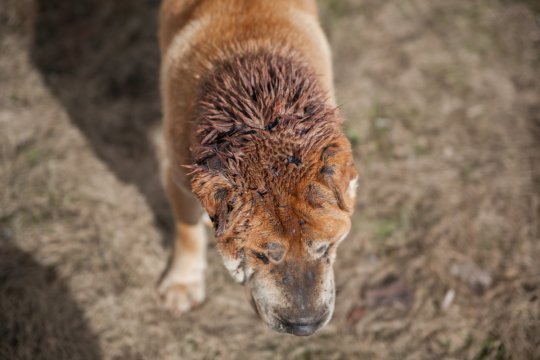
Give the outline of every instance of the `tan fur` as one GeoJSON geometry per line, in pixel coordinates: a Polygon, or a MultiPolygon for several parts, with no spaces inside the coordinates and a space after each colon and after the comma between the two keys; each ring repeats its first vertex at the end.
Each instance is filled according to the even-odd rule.
{"type": "Polygon", "coordinates": [[[273,329],[306,336],[329,320],[333,310],[334,290],[332,265],[337,244],[349,232],[356,177],[349,143],[340,130],[341,119],[335,108],[329,47],[318,23],[316,7],[314,1],[214,0],[199,1],[163,0],[160,22],[161,72],[165,136],[167,147],[167,190],[176,218],[177,239],[171,265],[160,287],[167,306],[173,311],[181,313],[200,303],[204,296],[204,250],[206,242],[202,229],[200,201],[214,223],[219,248],[226,266],[237,281],[245,284],[256,310],[273,329]]]}

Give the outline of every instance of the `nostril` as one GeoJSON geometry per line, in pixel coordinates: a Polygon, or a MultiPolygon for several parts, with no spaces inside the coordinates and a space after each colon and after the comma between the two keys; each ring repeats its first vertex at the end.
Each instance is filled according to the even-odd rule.
{"type": "Polygon", "coordinates": [[[293,320],[289,320],[281,319],[280,322],[286,332],[294,335],[301,336],[308,336],[312,334],[321,327],[324,322],[326,317],[325,316],[318,318],[297,318],[293,320]]]}
{"type": "Polygon", "coordinates": [[[299,336],[308,336],[314,333],[320,326],[322,322],[296,322],[294,323],[288,322],[283,324],[286,332],[299,336]]]}
{"type": "Polygon", "coordinates": [[[298,336],[308,336],[313,334],[317,328],[311,324],[293,324],[288,327],[288,332],[298,336]]]}

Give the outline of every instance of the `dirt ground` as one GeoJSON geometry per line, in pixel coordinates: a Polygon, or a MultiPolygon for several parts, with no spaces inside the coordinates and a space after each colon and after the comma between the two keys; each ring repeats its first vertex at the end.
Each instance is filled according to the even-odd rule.
{"type": "Polygon", "coordinates": [[[163,311],[154,287],[166,263],[171,237],[171,219],[160,181],[154,137],[160,122],[156,28],[157,0],[1,0],[0,7],[0,359],[534,359],[540,359],[540,19],[538,3],[532,0],[443,0],[331,0],[321,1],[322,21],[333,50],[338,100],[347,120],[346,131],[354,146],[360,181],[353,231],[339,249],[336,270],[338,291],[335,316],[329,325],[308,339],[273,333],[254,315],[240,287],[231,280],[211,242],[209,249],[208,299],[204,306],[178,319],[163,311]]]}

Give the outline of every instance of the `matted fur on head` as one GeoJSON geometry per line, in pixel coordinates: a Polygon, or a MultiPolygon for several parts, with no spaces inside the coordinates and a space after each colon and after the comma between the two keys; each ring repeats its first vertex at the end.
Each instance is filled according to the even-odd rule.
{"type": "Polygon", "coordinates": [[[216,64],[207,78],[203,79],[196,110],[195,125],[196,137],[191,146],[194,162],[191,168],[192,189],[198,196],[214,223],[218,236],[234,224],[231,235],[237,234],[245,228],[257,204],[267,208],[274,206],[288,206],[285,197],[301,198],[315,206],[324,201],[332,201],[345,211],[351,205],[344,202],[341,195],[348,180],[355,174],[349,143],[340,130],[341,122],[336,110],[329,105],[324,93],[319,87],[317,77],[307,65],[293,57],[287,57],[266,52],[259,52],[240,55],[216,64]],[[335,199],[328,198],[309,183],[315,180],[331,186],[335,199]]]}

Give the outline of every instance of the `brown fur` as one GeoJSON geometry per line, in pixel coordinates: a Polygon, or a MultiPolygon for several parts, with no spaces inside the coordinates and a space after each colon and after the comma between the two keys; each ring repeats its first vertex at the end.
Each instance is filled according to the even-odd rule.
{"type": "MultiPolygon", "coordinates": [[[[341,120],[334,105],[328,49],[314,18],[316,12],[312,1],[287,2],[245,1],[238,0],[186,2],[183,7],[173,0],[168,0],[162,7],[161,45],[164,57],[162,84],[164,99],[166,136],[169,151],[168,188],[177,221],[178,240],[175,258],[184,260],[173,261],[173,284],[180,284],[181,290],[164,295],[183,308],[185,300],[191,298],[189,281],[197,283],[196,297],[200,300],[201,274],[199,269],[195,278],[189,275],[195,271],[184,265],[189,252],[200,258],[204,252],[196,235],[196,225],[192,225],[193,199],[183,188],[188,183],[214,223],[219,248],[227,267],[238,281],[245,283],[255,307],[265,321],[276,330],[306,335],[328,321],[333,309],[334,290],[332,266],[337,242],[348,232],[354,197],[349,188],[356,175],[349,143],[340,130],[341,120]],[[184,22],[191,25],[178,35],[183,42],[175,41],[173,28],[184,22]],[[213,23],[209,27],[208,14],[230,14],[211,17],[213,23]],[[304,32],[314,25],[314,35],[304,32]],[[291,15],[298,17],[299,25],[294,23],[291,15]]],[[[169,280],[163,291],[170,287],[169,280]]]]}
{"type": "MultiPolygon", "coordinates": [[[[217,66],[213,74],[203,83],[195,120],[196,136],[192,149],[194,157],[192,188],[200,198],[205,198],[204,187],[208,187],[208,180],[216,177],[229,183],[222,190],[221,199],[231,198],[227,187],[243,193],[253,192],[254,197],[267,199],[285,194],[311,199],[314,195],[306,190],[303,194],[296,188],[307,177],[318,179],[329,179],[328,185],[335,186],[331,180],[335,172],[332,166],[327,165],[328,156],[322,153],[323,147],[327,146],[327,152],[337,147],[337,142],[342,136],[339,130],[339,119],[335,111],[326,104],[322,91],[318,89],[314,75],[301,62],[262,52],[236,57],[217,66]]],[[[346,207],[339,198],[336,189],[336,200],[344,211],[346,207]]],[[[317,200],[310,200],[314,206],[317,200]]]]}

